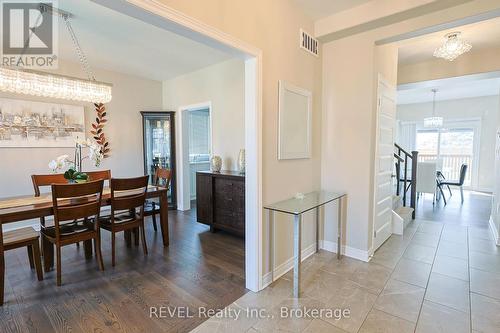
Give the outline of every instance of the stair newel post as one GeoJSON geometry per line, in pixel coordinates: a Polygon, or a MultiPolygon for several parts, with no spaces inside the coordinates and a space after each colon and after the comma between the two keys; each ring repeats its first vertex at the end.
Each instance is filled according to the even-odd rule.
{"type": "Polygon", "coordinates": [[[417,176],[418,153],[418,151],[412,151],[412,166],[411,187],[411,206],[413,209],[412,218],[415,219],[416,205],[416,198],[417,194],[416,190],[417,176]]]}
{"type": "MultiPolygon", "coordinates": [[[[401,163],[399,158],[398,158],[396,166],[396,185],[397,183],[396,191],[396,195],[399,196],[400,194],[400,179],[401,163]]],[[[399,154],[398,155],[399,157],[399,154]]]]}
{"type": "Polygon", "coordinates": [[[405,154],[404,161],[404,171],[403,196],[403,206],[406,206],[407,202],[407,188],[408,170],[408,155],[405,154]]]}

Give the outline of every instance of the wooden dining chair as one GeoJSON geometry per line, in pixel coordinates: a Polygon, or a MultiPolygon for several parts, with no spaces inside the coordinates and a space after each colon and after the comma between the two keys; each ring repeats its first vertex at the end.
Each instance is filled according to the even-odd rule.
{"type": "Polygon", "coordinates": [[[144,223],[144,207],[148,182],[148,175],[135,178],[127,178],[119,179],[113,178],[110,180],[111,188],[111,215],[100,219],[100,227],[111,232],[112,242],[112,266],[115,266],[115,261],[116,233],[121,232],[128,232],[139,228],[144,254],[148,254],[145,236],[144,223]]]}
{"type": "MultiPolygon", "coordinates": [[[[156,186],[163,186],[168,189],[170,188],[171,176],[172,174],[170,169],[157,168],[154,176],[153,183],[156,186]]],[[[160,207],[158,202],[151,200],[147,200],[145,204],[145,216],[152,216],[153,226],[155,233],[157,231],[156,215],[160,213],[160,207]]]]}
{"type": "Polygon", "coordinates": [[[96,171],[84,172],[88,175],[89,179],[87,180],[92,181],[97,180],[101,180],[101,179],[105,181],[104,185],[109,185],[109,182],[111,178],[111,170],[100,170],[96,171]],[[105,183],[108,182],[108,184],[105,183]]]}
{"type": "MultiPolygon", "coordinates": [[[[44,246],[55,244],[56,250],[57,287],[61,285],[61,247],[82,241],[94,241],[94,247],[98,263],[100,270],[104,270],[100,242],[100,236],[99,219],[104,179],[78,184],[52,184],[52,196],[54,215],[54,227],[42,226],[41,232],[43,237],[46,241],[43,242],[44,246]]],[[[45,255],[43,261],[47,263],[47,255],[45,255]]],[[[52,252],[45,248],[44,253],[52,252]]]]}
{"type": "Polygon", "coordinates": [[[0,227],[0,305],[3,305],[4,301],[4,290],[5,268],[5,259],[4,257],[5,251],[23,247],[27,247],[28,256],[31,269],[36,268],[37,277],[39,281],[43,280],[43,276],[39,243],[39,234],[31,227],[21,228],[3,233],[1,226],[0,227]]]}
{"type": "MultiPolygon", "coordinates": [[[[47,174],[31,175],[33,187],[34,187],[35,197],[39,197],[41,194],[41,188],[48,187],[54,184],[68,184],[68,180],[64,178],[63,172],[58,174],[47,174]]],[[[111,178],[111,170],[100,170],[98,171],[86,172],[89,177],[89,180],[98,180],[102,179],[109,182],[111,178]]],[[[45,225],[46,221],[44,217],[40,217],[40,225],[45,225]]],[[[42,255],[44,247],[42,243],[42,255]]],[[[76,246],[79,247],[79,243],[76,243],[76,246]]]]}

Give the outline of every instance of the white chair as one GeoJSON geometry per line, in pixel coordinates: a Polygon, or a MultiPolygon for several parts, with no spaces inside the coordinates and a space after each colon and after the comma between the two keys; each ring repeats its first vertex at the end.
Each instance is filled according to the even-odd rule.
{"type": "Polygon", "coordinates": [[[433,205],[435,202],[436,197],[437,185],[436,178],[437,166],[436,162],[418,162],[417,167],[417,173],[416,192],[420,194],[423,193],[429,193],[433,194],[433,205]]]}

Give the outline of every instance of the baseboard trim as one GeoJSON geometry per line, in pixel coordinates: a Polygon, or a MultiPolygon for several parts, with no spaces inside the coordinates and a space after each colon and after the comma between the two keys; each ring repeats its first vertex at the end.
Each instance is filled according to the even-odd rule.
{"type": "MultiPolygon", "coordinates": [[[[293,256],[286,261],[278,266],[274,270],[274,280],[278,279],[292,269],[293,269],[293,256]]],[[[308,258],[312,255],[316,253],[316,244],[315,242],[301,251],[301,262],[308,258]]],[[[270,285],[273,281],[272,280],[272,275],[270,271],[263,276],[263,289],[270,285]]]]}
{"type": "MultiPolygon", "coordinates": [[[[342,247],[342,252],[345,256],[360,260],[366,262],[368,262],[370,258],[369,253],[369,251],[362,250],[348,246],[344,245],[342,247]]],[[[326,251],[337,253],[337,243],[335,242],[320,240],[320,248],[326,251]]]]}
{"type": "Polygon", "coordinates": [[[490,214],[489,224],[490,230],[494,238],[496,245],[500,245],[500,235],[498,230],[496,226],[492,216],[490,214]]]}

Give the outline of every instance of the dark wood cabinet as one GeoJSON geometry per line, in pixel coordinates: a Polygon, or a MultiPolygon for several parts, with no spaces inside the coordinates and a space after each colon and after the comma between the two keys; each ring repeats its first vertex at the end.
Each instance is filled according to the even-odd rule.
{"type": "Polygon", "coordinates": [[[244,236],[245,232],[245,177],[237,172],[229,171],[222,171],[219,173],[208,171],[197,172],[196,181],[197,217],[198,222],[210,225],[212,231],[219,229],[227,231],[240,236],[244,236]]]}

